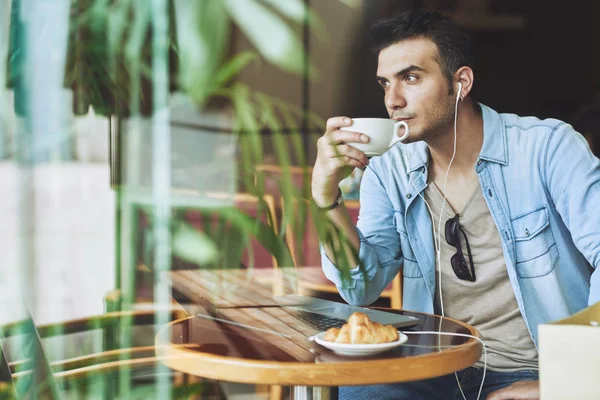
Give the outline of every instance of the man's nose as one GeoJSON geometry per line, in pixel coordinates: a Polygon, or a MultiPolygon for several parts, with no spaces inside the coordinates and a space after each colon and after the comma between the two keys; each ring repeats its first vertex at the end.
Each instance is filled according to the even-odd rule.
{"type": "Polygon", "coordinates": [[[393,109],[402,108],[406,107],[406,100],[401,89],[397,87],[392,86],[386,94],[385,102],[387,109],[393,109]]]}

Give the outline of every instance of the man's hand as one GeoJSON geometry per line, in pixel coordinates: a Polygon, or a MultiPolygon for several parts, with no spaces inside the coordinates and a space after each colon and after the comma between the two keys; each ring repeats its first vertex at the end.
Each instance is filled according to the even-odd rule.
{"type": "Polygon", "coordinates": [[[312,184],[312,192],[313,198],[318,205],[325,206],[333,202],[338,192],[338,186],[340,181],[350,174],[353,169],[357,167],[363,169],[368,165],[369,161],[365,154],[361,151],[347,144],[353,142],[365,143],[370,140],[366,135],[355,132],[340,130],[343,127],[349,126],[353,123],[349,117],[336,117],[328,119],[326,130],[323,136],[317,141],[318,152],[316,161],[313,169],[312,184]]]}
{"type": "Polygon", "coordinates": [[[487,396],[486,400],[539,400],[540,394],[539,381],[518,381],[507,387],[496,391],[487,396]]]}

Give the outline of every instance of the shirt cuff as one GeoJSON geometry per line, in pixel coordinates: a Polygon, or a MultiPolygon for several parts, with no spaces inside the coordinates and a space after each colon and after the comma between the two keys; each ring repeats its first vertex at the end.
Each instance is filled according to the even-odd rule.
{"type": "Polygon", "coordinates": [[[364,280],[366,274],[367,281],[371,281],[377,272],[378,261],[376,253],[362,233],[358,228],[355,228],[359,238],[359,260],[361,260],[365,268],[364,269],[365,273],[363,273],[358,265],[351,269],[350,272],[351,280],[349,281],[343,279],[341,273],[327,255],[322,244],[320,244],[320,249],[322,261],[322,268],[325,276],[338,287],[344,289],[352,289],[356,287],[356,280],[364,280]]]}

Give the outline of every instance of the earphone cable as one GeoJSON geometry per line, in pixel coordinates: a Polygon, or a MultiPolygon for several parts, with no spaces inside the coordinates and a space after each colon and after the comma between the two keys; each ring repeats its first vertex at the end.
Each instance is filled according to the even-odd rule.
{"type": "MultiPolygon", "coordinates": [[[[446,171],[443,188],[443,200],[441,209],[438,220],[437,239],[434,231],[433,240],[434,238],[434,247],[436,251],[437,264],[439,269],[438,274],[438,286],[441,316],[445,316],[442,293],[441,266],[441,224],[444,208],[447,201],[446,197],[447,181],[450,169],[456,155],[457,145],[457,126],[458,106],[460,95],[461,86],[460,83],[455,103],[454,130],[454,134],[453,153],[446,171]]],[[[487,354],[485,345],[482,339],[469,335],[466,336],[475,338],[482,343],[484,351],[484,371],[479,392],[477,399],[479,400],[485,379],[487,364],[487,354]]],[[[423,200],[426,206],[432,220],[432,224],[436,224],[432,209],[420,191],[418,194],[423,200]]],[[[463,391],[457,374],[455,373],[455,377],[459,389],[464,400],[467,400],[463,391]]],[[[405,152],[405,165],[408,176],[409,175],[408,162],[408,157],[405,152]]],[[[409,180],[414,189],[414,182],[410,180],[410,175],[409,180]]],[[[442,335],[446,333],[436,332],[431,332],[442,335]]],[[[461,334],[446,334],[451,335],[461,336],[461,334]]],[[[427,332],[418,332],[422,334],[427,332]]]]}
{"type": "Polygon", "coordinates": [[[460,91],[461,87],[459,86],[458,92],[455,103],[454,132],[453,153],[446,171],[443,188],[443,200],[441,209],[440,214],[438,220],[438,250],[437,254],[438,262],[438,266],[440,270],[438,273],[438,283],[441,315],[445,316],[443,303],[443,299],[441,285],[441,226],[442,218],[445,206],[447,202],[446,196],[447,186],[447,181],[449,174],[450,169],[456,155],[457,145],[457,127],[458,105],[460,97],[460,91]]]}
{"type": "MultiPolygon", "coordinates": [[[[484,342],[481,338],[471,335],[465,334],[444,332],[426,331],[415,332],[411,331],[404,331],[401,333],[408,335],[428,334],[444,336],[452,336],[465,337],[474,339],[478,341],[482,344],[484,356],[484,367],[482,379],[478,393],[477,400],[481,399],[480,398],[484,383],[487,369],[487,351],[486,346],[484,342]]],[[[466,397],[458,380],[457,373],[454,373],[456,379],[458,384],[459,389],[464,399],[466,400],[466,397]]]]}

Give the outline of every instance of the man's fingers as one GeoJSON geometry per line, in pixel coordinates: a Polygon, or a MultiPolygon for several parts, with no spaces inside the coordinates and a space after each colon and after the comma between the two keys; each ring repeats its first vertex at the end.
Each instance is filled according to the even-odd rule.
{"type": "MultiPolygon", "coordinates": [[[[317,159],[313,173],[313,181],[318,180],[326,181],[327,185],[332,184],[338,185],[340,179],[346,176],[340,176],[340,171],[345,168],[358,168],[365,169],[370,162],[363,152],[347,143],[365,143],[369,142],[369,138],[365,135],[357,132],[345,131],[340,130],[340,128],[348,127],[352,125],[352,120],[347,117],[334,117],[327,120],[327,128],[325,134],[318,139],[317,144],[318,150],[317,159]]],[[[323,189],[328,191],[330,187],[323,189]]]]}
{"type": "Polygon", "coordinates": [[[350,166],[352,167],[364,169],[365,165],[359,161],[355,159],[351,158],[347,156],[339,156],[341,157],[334,158],[330,158],[329,160],[330,166],[334,169],[340,169],[344,167],[350,166]]]}
{"type": "Polygon", "coordinates": [[[486,400],[500,400],[504,398],[503,396],[502,398],[502,391],[500,390],[501,391],[496,391],[492,393],[486,397],[486,400]]]}
{"type": "Polygon", "coordinates": [[[330,133],[327,136],[330,144],[335,144],[335,145],[343,143],[365,143],[369,142],[369,138],[367,135],[357,132],[342,130],[338,130],[330,133]]]}
{"type": "Polygon", "coordinates": [[[326,127],[326,134],[337,130],[342,127],[350,126],[352,124],[352,120],[348,117],[340,116],[342,117],[336,117],[330,118],[327,120],[326,127]]]}
{"type": "Polygon", "coordinates": [[[518,381],[507,387],[491,393],[487,396],[486,400],[539,400],[539,381],[530,381],[518,381]]]}
{"type": "Polygon", "coordinates": [[[343,144],[336,146],[330,146],[324,150],[324,155],[329,158],[333,158],[338,157],[347,156],[358,161],[365,166],[368,165],[369,161],[366,155],[360,150],[350,145],[343,144]]]}
{"type": "Polygon", "coordinates": [[[513,387],[512,385],[507,387],[493,392],[486,397],[486,400],[511,400],[513,397],[513,387]]]}

